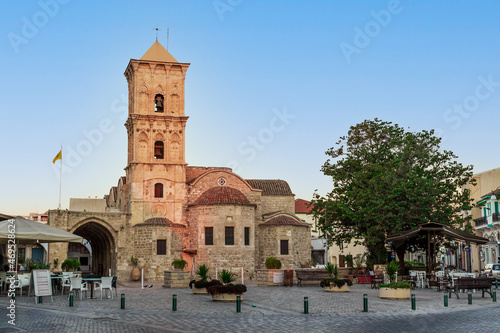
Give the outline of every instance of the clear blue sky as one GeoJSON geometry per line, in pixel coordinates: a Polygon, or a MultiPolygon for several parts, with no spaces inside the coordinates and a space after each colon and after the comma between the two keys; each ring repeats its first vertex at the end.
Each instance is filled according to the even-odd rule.
{"type": "Polygon", "coordinates": [[[160,27],[159,40],[165,47],[167,24],[170,28],[169,52],[179,61],[191,63],[186,80],[186,113],[190,118],[187,124],[186,160],[190,165],[211,166],[234,166],[243,178],[286,179],[297,197],[310,199],[316,188],[322,195],[330,190],[331,181],[319,171],[326,158],[324,152],[355,123],[377,117],[417,131],[435,129],[444,137],[443,148],[455,152],[463,164],[474,164],[474,171],[479,172],[499,167],[498,141],[500,93],[500,3],[496,1],[270,1],[229,0],[203,1],[112,1],[43,0],[38,1],[5,1],[0,14],[1,110],[2,115],[0,179],[0,213],[24,214],[58,208],[59,175],[51,162],[63,143],[66,164],[71,162],[63,176],[62,207],[67,208],[71,197],[103,196],[116,184],[126,164],[126,131],[123,125],[127,86],[123,73],[130,58],[139,59],[155,41],[155,26],[160,27]],[[99,127],[102,122],[109,122],[112,128],[104,133],[99,127]],[[292,114],[284,121],[275,115],[292,114]],[[85,134],[94,133],[92,144],[85,134]],[[69,161],[72,150],[78,156],[69,161]]]}

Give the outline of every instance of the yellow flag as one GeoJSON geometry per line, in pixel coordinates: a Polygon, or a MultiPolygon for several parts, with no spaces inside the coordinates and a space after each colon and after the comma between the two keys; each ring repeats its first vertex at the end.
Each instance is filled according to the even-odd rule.
{"type": "Polygon", "coordinates": [[[62,148],[54,158],[53,160],[53,164],[58,160],[62,159],[62,148]]]}

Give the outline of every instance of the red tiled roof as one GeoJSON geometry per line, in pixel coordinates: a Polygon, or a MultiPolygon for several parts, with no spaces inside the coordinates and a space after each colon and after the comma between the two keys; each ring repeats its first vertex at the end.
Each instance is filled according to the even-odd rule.
{"type": "Polygon", "coordinates": [[[250,185],[253,188],[262,190],[262,195],[277,195],[281,196],[290,195],[294,195],[291,190],[287,182],[283,180],[277,180],[255,179],[245,179],[250,185]]]}
{"type": "Polygon", "coordinates": [[[238,190],[231,187],[223,186],[217,186],[211,188],[203,193],[194,203],[193,205],[251,205],[251,204],[244,194],[238,190]]]}
{"type": "Polygon", "coordinates": [[[295,213],[310,213],[311,209],[311,208],[307,206],[311,203],[310,202],[303,199],[296,199],[295,202],[295,213]]]}
{"type": "Polygon", "coordinates": [[[482,198],[487,197],[487,196],[498,195],[500,193],[500,189],[496,189],[496,190],[490,192],[482,196],[482,198]]]}
{"type": "Polygon", "coordinates": [[[168,218],[162,217],[154,217],[148,219],[141,223],[134,225],[137,226],[185,226],[181,224],[174,223],[170,220],[168,218]]]}
{"type": "Polygon", "coordinates": [[[309,225],[308,224],[303,222],[292,216],[283,214],[273,218],[261,225],[266,226],[287,225],[298,226],[309,227],[309,225]]]}

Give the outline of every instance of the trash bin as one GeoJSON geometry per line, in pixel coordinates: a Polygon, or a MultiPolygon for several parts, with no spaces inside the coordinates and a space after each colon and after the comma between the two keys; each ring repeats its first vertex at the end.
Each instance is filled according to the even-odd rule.
{"type": "Polygon", "coordinates": [[[284,271],[283,284],[285,286],[293,286],[293,270],[286,270],[284,271]]]}

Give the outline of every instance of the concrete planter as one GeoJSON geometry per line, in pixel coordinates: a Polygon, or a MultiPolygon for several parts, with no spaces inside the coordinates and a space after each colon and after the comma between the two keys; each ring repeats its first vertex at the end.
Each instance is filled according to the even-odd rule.
{"type": "Polygon", "coordinates": [[[409,299],[411,290],[408,288],[379,288],[379,296],[380,298],[389,299],[409,299]]]}
{"type": "Polygon", "coordinates": [[[325,287],[324,286],[324,291],[327,292],[348,292],[350,291],[350,287],[349,287],[346,282],[342,287],[338,287],[334,285],[329,286],[325,287]]]}
{"type": "Polygon", "coordinates": [[[189,271],[173,270],[166,270],[168,271],[164,271],[164,288],[189,288],[189,283],[191,280],[191,275],[189,271]]]}
{"type": "MultiPolygon", "coordinates": [[[[216,294],[212,295],[212,299],[213,301],[232,302],[236,302],[238,294],[226,294],[222,293],[224,294],[216,294]]],[[[241,301],[243,301],[243,294],[238,295],[240,296],[241,301]]]]}
{"type": "Polygon", "coordinates": [[[197,288],[193,286],[192,289],[192,293],[195,294],[200,294],[207,295],[207,293],[208,295],[207,288],[197,288]]]}

